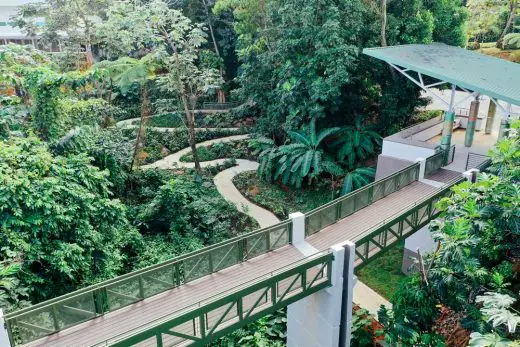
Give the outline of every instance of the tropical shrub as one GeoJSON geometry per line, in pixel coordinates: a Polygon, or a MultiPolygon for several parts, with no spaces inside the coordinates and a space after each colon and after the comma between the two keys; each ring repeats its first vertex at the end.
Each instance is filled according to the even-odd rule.
{"type": "Polygon", "coordinates": [[[362,125],[360,117],[357,117],[354,126],[349,126],[342,128],[339,134],[340,138],[333,143],[332,145],[337,154],[338,160],[346,163],[349,168],[353,168],[355,164],[366,159],[374,154],[379,146],[381,146],[381,136],[377,133],[362,125]]]}
{"type": "Polygon", "coordinates": [[[269,148],[260,153],[259,158],[260,165],[258,171],[259,176],[263,177],[269,180],[273,179],[276,180],[280,178],[283,184],[290,184],[300,188],[306,177],[310,183],[323,172],[329,173],[334,176],[340,176],[343,172],[340,166],[336,164],[331,156],[324,151],[324,140],[333,135],[339,133],[340,128],[328,128],[317,132],[316,127],[316,119],[312,119],[308,128],[301,131],[289,131],[287,134],[294,143],[286,144],[274,149],[269,148]]]}
{"type": "MultiPolygon", "coordinates": [[[[146,130],[146,141],[144,149],[145,155],[145,163],[149,163],[157,161],[167,154],[174,153],[189,146],[188,135],[186,129],[181,129],[173,131],[163,132],[157,131],[148,127],[146,130]]],[[[245,129],[230,130],[224,129],[220,129],[216,130],[211,130],[197,131],[195,135],[196,137],[197,143],[205,141],[239,134],[244,133],[245,129]]]]}
{"type": "MultiPolygon", "coordinates": [[[[248,145],[248,141],[241,140],[243,141],[224,142],[216,143],[206,147],[202,146],[197,147],[197,151],[201,162],[224,158],[235,158],[255,160],[257,158],[251,152],[251,150],[248,145]]],[[[192,154],[188,154],[181,157],[179,161],[188,162],[193,162],[192,154]]]]}
{"type": "Polygon", "coordinates": [[[120,114],[125,112],[118,107],[111,105],[106,100],[93,98],[91,99],[83,100],[75,98],[63,98],[58,101],[57,108],[61,119],[63,119],[63,128],[67,131],[77,126],[86,125],[95,126],[93,125],[106,126],[114,122],[114,119],[120,118],[120,114]]]}
{"type": "Polygon", "coordinates": [[[126,259],[124,249],[131,248],[131,244],[139,240],[139,234],[128,223],[125,206],[111,196],[108,173],[93,166],[86,154],[62,156],[53,156],[47,145],[33,136],[26,138],[14,137],[0,143],[0,236],[0,261],[22,258],[22,270],[18,275],[21,288],[29,288],[33,302],[41,301],[118,274],[124,268],[126,259]]]}
{"type": "Polygon", "coordinates": [[[78,154],[85,153],[93,159],[92,164],[103,170],[108,170],[109,174],[108,179],[112,184],[113,191],[119,194],[125,190],[131,169],[131,160],[134,148],[134,140],[130,140],[124,135],[122,130],[116,127],[104,128],[83,126],[74,128],[52,146],[54,153],[59,154],[67,154],[71,153],[78,154]]]}
{"type": "Polygon", "coordinates": [[[503,40],[503,45],[504,49],[514,50],[519,49],[520,49],[520,33],[510,33],[505,36],[503,40]]]}
{"type": "MultiPolygon", "coordinates": [[[[206,245],[218,242],[242,232],[251,231],[255,225],[249,217],[238,212],[235,206],[222,198],[215,189],[211,181],[197,181],[180,176],[170,180],[159,188],[158,192],[148,204],[142,206],[137,216],[140,225],[143,232],[160,233],[179,236],[187,240],[195,239],[198,244],[206,245]]],[[[178,249],[179,254],[187,249],[178,249]]]]}

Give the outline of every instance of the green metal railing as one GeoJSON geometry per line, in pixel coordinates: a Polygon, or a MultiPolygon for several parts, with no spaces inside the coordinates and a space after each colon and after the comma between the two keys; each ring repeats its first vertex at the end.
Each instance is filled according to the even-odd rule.
{"type": "Polygon", "coordinates": [[[428,176],[434,173],[444,166],[453,162],[455,153],[455,145],[452,145],[449,150],[445,151],[442,150],[432,155],[426,159],[425,164],[425,171],[424,176],[428,176]]]}
{"type": "Polygon", "coordinates": [[[284,221],[273,226],[249,233],[164,262],[74,292],[12,313],[5,316],[8,332],[12,342],[26,343],[81,323],[88,320],[123,307],[234,265],[289,244],[291,239],[291,221],[284,221]]]}
{"type": "Polygon", "coordinates": [[[197,346],[202,346],[267,314],[290,304],[331,285],[331,266],[333,259],[333,254],[327,251],[312,256],[262,277],[254,281],[249,282],[215,297],[183,309],[178,314],[174,313],[148,324],[138,331],[132,331],[125,335],[114,338],[99,345],[104,346],[125,347],[148,342],[159,347],[190,343],[197,346]]]}
{"type": "Polygon", "coordinates": [[[305,214],[306,222],[306,236],[310,236],[326,227],[335,223],[341,219],[345,218],[378,200],[392,193],[397,191],[418,179],[419,169],[419,163],[416,163],[381,180],[372,183],[362,188],[356,190],[327,204],[313,210],[305,214]]]}
{"type": "Polygon", "coordinates": [[[367,262],[389,246],[405,238],[426,225],[432,220],[438,217],[439,213],[436,205],[439,200],[451,194],[451,187],[465,180],[461,176],[450,182],[441,190],[432,194],[426,198],[403,211],[397,212],[394,216],[374,227],[370,233],[359,240],[355,240],[356,248],[355,265],[359,268],[366,264],[367,262]]]}

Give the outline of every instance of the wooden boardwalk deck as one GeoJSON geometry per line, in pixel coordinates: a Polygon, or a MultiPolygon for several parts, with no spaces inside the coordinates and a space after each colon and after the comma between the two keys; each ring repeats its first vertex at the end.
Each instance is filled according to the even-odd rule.
{"type": "Polygon", "coordinates": [[[372,204],[344,219],[323,229],[307,238],[306,241],[319,250],[324,250],[333,245],[349,240],[354,242],[359,240],[370,232],[372,228],[389,218],[397,214],[402,210],[412,205],[426,196],[437,190],[435,187],[419,182],[413,182],[413,183],[390,195],[372,204]]]}
{"type": "MultiPolygon", "coordinates": [[[[101,345],[107,340],[136,329],[166,316],[174,317],[176,314],[197,306],[202,301],[208,301],[217,295],[260,278],[269,276],[271,272],[305,258],[294,246],[289,245],[269,253],[157,295],[134,304],[25,345],[29,347],[83,347],[101,345]]],[[[347,240],[356,241],[363,237],[373,227],[437,190],[435,187],[419,182],[415,182],[398,191],[349,216],[311,236],[305,240],[319,250],[324,250],[336,244],[347,240]]]]}

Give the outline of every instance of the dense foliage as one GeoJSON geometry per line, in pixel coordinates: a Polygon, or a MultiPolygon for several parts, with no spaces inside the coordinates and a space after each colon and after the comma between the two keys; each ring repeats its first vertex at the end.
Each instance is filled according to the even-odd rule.
{"type": "Polygon", "coordinates": [[[2,228],[2,259],[23,260],[24,271],[20,272],[21,286],[30,288],[33,299],[38,300],[62,294],[80,286],[115,276],[124,268],[127,260],[124,250],[139,239],[138,233],[129,223],[126,217],[126,207],[119,201],[111,197],[108,173],[92,165],[85,154],[70,155],[65,157],[52,155],[47,145],[31,135],[28,139],[16,138],[0,143],[0,177],[2,228]]]}

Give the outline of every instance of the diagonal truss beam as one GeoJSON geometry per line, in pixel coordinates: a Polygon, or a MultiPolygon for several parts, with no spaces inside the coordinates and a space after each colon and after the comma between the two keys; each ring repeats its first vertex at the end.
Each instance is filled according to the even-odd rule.
{"type": "MultiPolygon", "coordinates": [[[[453,111],[455,107],[466,101],[470,98],[475,97],[479,97],[480,93],[472,91],[460,86],[453,85],[452,92],[452,97],[450,102],[446,101],[443,97],[432,91],[432,88],[445,84],[450,83],[442,80],[441,81],[425,85],[423,75],[419,72],[417,72],[417,78],[414,78],[408,71],[414,71],[409,68],[402,68],[392,63],[388,63],[392,68],[404,76],[418,86],[427,93],[445,105],[446,105],[448,111],[453,111]],[[462,100],[455,103],[454,100],[453,95],[456,88],[459,88],[469,94],[469,95],[462,100]]],[[[520,114],[516,114],[512,112],[511,104],[508,103],[507,107],[504,108],[501,104],[490,97],[491,102],[493,102],[500,110],[503,114],[504,118],[514,115],[520,116],[520,114]]]]}

